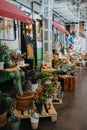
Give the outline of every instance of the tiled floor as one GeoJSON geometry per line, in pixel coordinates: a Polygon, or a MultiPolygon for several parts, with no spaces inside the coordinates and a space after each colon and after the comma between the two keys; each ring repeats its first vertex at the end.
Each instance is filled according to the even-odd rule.
{"type": "MultiPolygon", "coordinates": [[[[58,114],[58,118],[56,122],[51,122],[50,118],[42,118],[42,119],[40,118],[39,126],[38,130],[87,130],[87,70],[82,70],[81,72],[81,69],[78,73],[78,75],[76,79],[76,87],[75,91],[72,91],[64,92],[63,101],[63,103],[59,105],[55,105],[56,110],[58,114]]],[[[21,123],[20,130],[32,130],[30,125],[30,121],[29,119],[25,119],[21,121],[21,123]]],[[[0,130],[10,130],[8,126],[8,124],[6,127],[2,128],[0,128],[0,130]]]]}

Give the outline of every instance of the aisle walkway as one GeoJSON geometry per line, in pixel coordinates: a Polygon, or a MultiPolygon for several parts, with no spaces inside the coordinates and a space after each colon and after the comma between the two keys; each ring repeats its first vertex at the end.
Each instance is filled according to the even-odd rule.
{"type": "MultiPolygon", "coordinates": [[[[87,70],[82,70],[84,71],[80,71],[79,70],[78,75],[76,79],[76,90],[74,91],[64,92],[63,103],[64,104],[59,105],[55,105],[55,107],[58,113],[58,120],[55,122],[51,122],[51,120],[47,118],[41,119],[40,117],[40,121],[38,130],[87,130],[87,100],[86,102],[87,98],[87,70]]],[[[30,120],[28,119],[24,119],[23,121],[22,119],[20,130],[32,130],[30,124],[30,120]]],[[[11,130],[7,127],[6,127],[1,130],[11,130]]]]}
{"type": "Polygon", "coordinates": [[[87,70],[82,70],[84,71],[80,71],[79,70],[78,75],[76,79],[76,89],[73,93],[72,91],[66,92],[64,94],[63,100],[63,104],[61,105],[57,105],[55,106],[58,113],[58,119],[56,123],[51,123],[50,121],[46,122],[45,121],[40,123],[39,130],[87,130],[87,70]]]}

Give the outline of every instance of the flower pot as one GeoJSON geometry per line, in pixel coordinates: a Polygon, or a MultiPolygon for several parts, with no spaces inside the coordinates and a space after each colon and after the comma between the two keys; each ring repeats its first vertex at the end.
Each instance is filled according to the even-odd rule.
{"type": "Polygon", "coordinates": [[[0,127],[4,127],[7,123],[7,111],[1,115],[0,116],[0,127]]]}
{"type": "Polygon", "coordinates": [[[32,91],[35,92],[38,87],[38,84],[32,84],[32,91]]]}
{"type": "Polygon", "coordinates": [[[8,120],[9,125],[11,129],[12,130],[19,130],[21,119],[19,117],[15,117],[15,120],[12,120],[10,117],[8,120]]]}
{"type": "Polygon", "coordinates": [[[4,62],[0,62],[0,69],[4,69],[4,62]]]}
{"type": "Polygon", "coordinates": [[[50,104],[51,106],[53,98],[52,97],[48,97],[46,101],[46,104],[49,105],[50,104]]]}
{"type": "Polygon", "coordinates": [[[33,108],[32,94],[32,92],[31,91],[27,91],[23,93],[23,96],[16,95],[16,109],[19,110],[28,110],[33,108]]]}
{"type": "Polygon", "coordinates": [[[4,69],[9,68],[9,64],[10,63],[6,62],[4,64],[4,69]]]}
{"type": "Polygon", "coordinates": [[[39,118],[36,118],[30,117],[31,125],[32,129],[37,129],[38,127],[39,122],[39,118]]]}
{"type": "Polygon", "coordinates": [[[43,103],[37,103],[36,105],[35,103],[37,113],[42,113],[43,105],[43,103]]]}

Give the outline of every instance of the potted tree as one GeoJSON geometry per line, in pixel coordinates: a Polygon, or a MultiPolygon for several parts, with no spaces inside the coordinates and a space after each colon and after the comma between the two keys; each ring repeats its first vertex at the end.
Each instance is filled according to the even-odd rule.
{"type": "Polygon", "coordinates": [[[7,93],[3,93],[0,89],[0,127],[4,127],[7,123],[7,113],[10,106],[11,100],[11,98],[9,94],[7,93]]]}

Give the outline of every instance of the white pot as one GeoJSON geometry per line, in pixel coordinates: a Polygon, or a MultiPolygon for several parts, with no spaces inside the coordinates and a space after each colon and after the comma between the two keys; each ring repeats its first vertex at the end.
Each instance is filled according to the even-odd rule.
{"type": "Polygon", "coordinates": [[[31,88],[32,86],[32,91],[35,92],[38,87],[38,84],[32,84],[31,88]]]}
{"type": "Polygon", "coordinates": [[[24,65],[25,61],[23,60],[21,60],[20,63],[20,65],[24,65]]]}
{"type": "Polygon", "coordinates": [[[37,129],[38,127],[39,122],[39,118],[36,118],[30,117],[31,125],[32,129],[37,129]]]}
{"type": "Polygon", "coordinates": [[[0,69],[4,69],[4,62],[0,62],[0,69]]]}
{"type": "Polygon", "coordinates": [[[52,104],[52,99],[54,98],[51,97],[46,99],[46,104],[49,105],[47,104],[52,104]]]}

